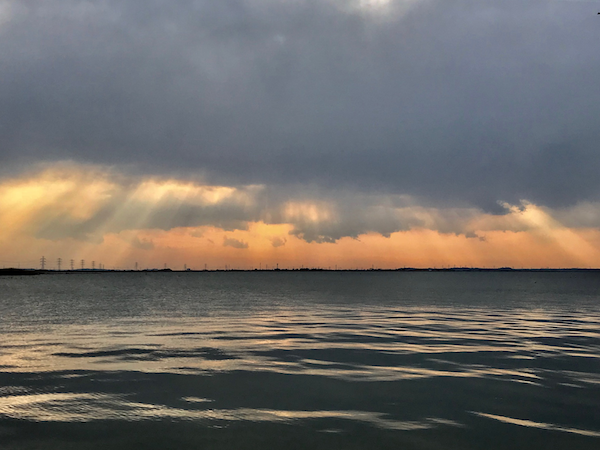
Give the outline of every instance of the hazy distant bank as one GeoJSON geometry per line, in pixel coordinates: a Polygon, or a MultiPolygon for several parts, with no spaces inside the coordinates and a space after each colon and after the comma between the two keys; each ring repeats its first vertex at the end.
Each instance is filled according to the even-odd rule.
{"type": "Polygon", "coordinates": [[[385,269],[337,269],[311,268],[253,269],[230,269],[198,270],[188,269],[184,270],[162,269],[129,270],[117,269],[96,269],[58,270],[49,270],[10,268],[0,269],[0,276],[38,275],[43,274],[79,274],[102,273],[160,273],[171,272],[175,273],[230,272],[587,272],[600,273],[600,268],[512,268],[508,267],[496,268],[479,268],[454,267],[450,268],[407,268],[385,269]]]}

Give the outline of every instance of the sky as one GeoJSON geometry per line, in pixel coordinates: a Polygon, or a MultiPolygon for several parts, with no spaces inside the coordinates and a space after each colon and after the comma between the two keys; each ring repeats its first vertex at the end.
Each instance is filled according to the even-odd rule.
{"type": "Polygon", "coordinates": [[[600,1],[561,0],[0,0],[0,266],[39,267],[43,255],[48,268],[75,266],[117,268],[241,268],[306,267],[371,268],[474,266],[485,267],[600,267],[600,1]]]}

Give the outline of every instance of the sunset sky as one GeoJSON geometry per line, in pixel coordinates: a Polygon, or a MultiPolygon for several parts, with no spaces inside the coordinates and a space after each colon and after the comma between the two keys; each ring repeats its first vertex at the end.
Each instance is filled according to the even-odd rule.
{"type": "Polygon", "coordinates": [[[600,15],[600,2],[561,0],[0,0],[0,267],[39,267],[42,255],[52,269],[62,257],[62,268],[103,264],[107,268],[196,268],[312,267],[371,268],[471,266],[490,267],[600,267],[600,15]]]}

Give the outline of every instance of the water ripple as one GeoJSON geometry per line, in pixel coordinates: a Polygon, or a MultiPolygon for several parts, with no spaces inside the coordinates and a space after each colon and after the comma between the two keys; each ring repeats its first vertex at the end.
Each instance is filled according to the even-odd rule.
{"type": "Polygon", "coordinates": [[[537,422],[529,420],[513,418],[502,416],[479,412],[474,412],[472,413],[482,417],[496,420],[504,423],[527,427],[535,428],[553,431],[557,431],[570,433],[593,437],[600,437],[600,432],[560,426],[552,424],[537,422]]]}
{"type": "MultiPolygon", "coordinates": [[[[440,418],[427,418],[420,421],[404,421],[394,420],[381,413],[354,410],[342,411],[329,410],[309,411],[280,410],[248,408],[224,409],[193,409],[175,408],[162,405],[128,401],[122,397],[102,394],[64,393],[13,395],[0,398],[0,415],[14,419],[59,422],[85,422],[101,420],[123,420],[132,421],[160,419],[267,422],[290,422],[314,419],[337,419],[359,422],[383,429],[408,431],[431,428],[435,426],[461,426],[456,421],[440,418]]],[[[181,399],[188,402],[199,403],[211,402],[212,400],[189,397],[181,399]]]]}

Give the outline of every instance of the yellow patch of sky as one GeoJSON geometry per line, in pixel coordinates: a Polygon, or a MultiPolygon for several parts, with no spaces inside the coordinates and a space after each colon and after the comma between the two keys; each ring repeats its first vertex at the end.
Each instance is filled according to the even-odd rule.
{"type": "Polygon", "coordinates": [[[141,183],[136,190],[134,197],[140,200],[156,203],[167,197],[179,199],[185,199],[192,198],[205,204],[216,204],[235,195],[238,191],[235,187],[217,186],[199,186],[192,183],[185,183],[174,180],[167,180],[163,181],[155,180],[149,180],[141,183]]]}
{"type": "Polygon", "coordinates": [[[38,178],[10,180],[4,183],[0,183],[0,220],[3,230],[0,240],[28,229],[32,222],[42,210],[53,216],[67,214],[76,219],[85,220],[93,215],[102,200],[108,198],[114,185],[101,178],[89,179],[76,172],[65,178],[52,170],[43,172],[38,178]]]}

